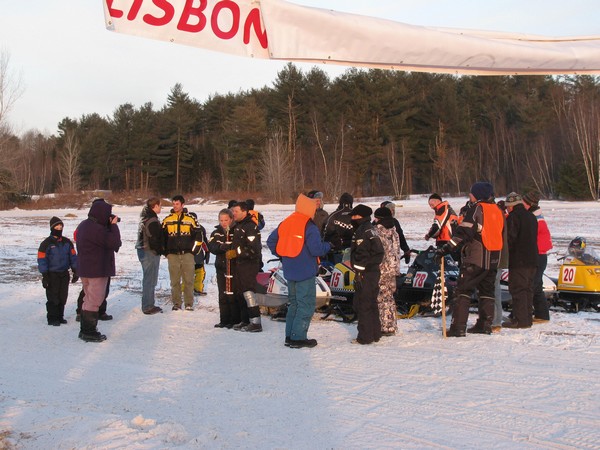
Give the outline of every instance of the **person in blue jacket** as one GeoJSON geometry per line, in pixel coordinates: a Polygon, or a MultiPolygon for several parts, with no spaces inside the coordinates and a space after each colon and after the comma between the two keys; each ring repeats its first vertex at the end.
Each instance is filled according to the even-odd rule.
{"type": "Polygon", "coordinates": [[[316,305],[316,293],[315,280],[318,270],[318,258],[327,254],[331,247],[329,243],[322,241],[320,231],[313,220],[316,209],[316,201],[301,194],[297,199],[295,212],[286,218],[268,237],[267,244],[272,253],[281,258],[284,275],[288,283],[288,297],[289,305],[286,318],[285,345],[291,348],[313,347],[317,345],[316,339],[307,339],[307,333],[316,305]]]}
{"type": "Polygon", "coordinates": [[[50,220],[50,235],[40,244],[37,257],[38,269],[42,276],[42,284],[46,292],[47,325],[57,326],[68,323],[64,318],[64,311],[68,295],[68,289],[70,280],[69,269],[73,272],[72,283],[76,282],[78,278],[76,269],[77,257],[72,241],[62,236],[64,225],[61,219],[53,216],[50,220]]]}

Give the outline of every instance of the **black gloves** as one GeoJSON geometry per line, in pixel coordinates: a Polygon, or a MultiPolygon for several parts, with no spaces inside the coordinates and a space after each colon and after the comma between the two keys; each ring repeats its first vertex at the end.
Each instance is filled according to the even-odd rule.
{"type": "Polygon", "coordinates": [[[452,247],[448,244],[444,244],[443,246],[435,251],[435,262],[439,264],[441,260],[444,256],[448,254],[452,251],[452,247]]]}
{"type": "Polygon", "coordinates": [[[47,273],[43,273],[42,276],[42,285],[44,289],[47,289],[49,286],[49,274],[47,273]]]}
{"type": "Polygon", "coordinates": [[[401,259],[404,259],[405,263],[408,264],[409,264],[411,258],[410,251],[406,251],[401,257],[401,259]]]}
{"type": "Polygon", "coordinates": [[[72,270],[72,276],[71,283],[76,283],[79,279],[79,277],[76,271],[77,270],[72,270]]]}
{"type": "Polygon", "coordinates": [[[355,291],[362,290],[363,277],[362,273],[357,271],[354,278],[354,287],[355,291]]]}

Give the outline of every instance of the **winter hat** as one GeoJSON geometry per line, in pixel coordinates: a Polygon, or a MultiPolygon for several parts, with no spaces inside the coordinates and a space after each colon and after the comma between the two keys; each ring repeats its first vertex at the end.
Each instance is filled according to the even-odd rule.
{"type": "Polygon", "coordinates": [[[392,213],[390,209],[386,207],[381,207],[377,209],[376,209],[374,213],[374,217],[380,219],[386,218],[390,218],[392,217],[392,213]]]}
{"type": "Polygon", "coordinates": [[[248,207],[248,210],[254,210],[255,206],[255,201],[252,199],[248,199],[245,201],[248,207]]]}
{"type": "Polygon", "coordinates": [[[50,220],[50,229],[53,229],[56,225],[60,225],[59,224],[64,226],[64,225],[63,221],[59,218],[55,216],[53,216],[50,220]]]}
{"type": "Polygon", "coordinates": [[[312,199],[318,199],[316,198],[322,199],[323,197],[323,193],[319,191],[315,190],[308,192],[307,196],[312,199]]]}
{"type": "Polygon", "coordinates": [[[522,203],[522,197],[518,193],[512,192],[506,196],[505,204],[507,207],[511,207],[522,203]]]}
{"type": "Polygon", "coordinates": [[[477,200],[486,200],[493,196],[494,192],[493,191],[493,186],[488,182],[477,182],[472,185],[470,192],[477,200]]]}
{"type": "Polygon", "coordinates": [[[295,212],[302,214],[311,218],[314,218],[315,213],[317,208],[315,200],[308,197],[301,193],[296,200],[295,212]]]}
{"type": "Polygon", "coordinates": [[[351,194],[347,193],[343,193],[340,197],[339,202],[340,206],[342,206],[347,205],[351,207],[353,203],[353,198],[351,194]]]}
{"type": "Polygon", "coordinates": [[[538,206],[540,198],[540,193],[536,191],[530,191],[522,197],[522,200],[526,203],[531,206],[538,206]]]}
{"type": "Polygon", "coordinates": [[[442,199],[440,195],[436,193],[432,193],[434,194],[431,194],[428,200],[430,200],[434,199],[442,201],[442,199]]]}
{"type": "Polygon", "coordinates": [[[383,201],[380,206],[383,207],[388,208],[392,213],[393,216],[395,212],[395,207],[396,207],[395,203],[394,203],[390,201],[383,201]]]}
{"type": "Polygon", "coordinates": [[[373,213],[372,209],[366,205],[362,204],[360,204],[355,207],[351,211],[350,215],[353,216],[357,215],[363,217],[363,218],[368,217],[373,213]]]}

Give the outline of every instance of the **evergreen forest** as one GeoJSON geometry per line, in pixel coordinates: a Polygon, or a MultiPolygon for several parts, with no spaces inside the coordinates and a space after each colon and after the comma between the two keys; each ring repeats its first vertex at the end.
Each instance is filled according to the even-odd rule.
{"type": "Polygon", "coordinates": [[[540,190],[544,198],[599,199],[600,185],[600,77],[507,76],[481,77],[350,69],[333,80],[317,66],[305,72],[289,63],[269,86],[242,92],[215,95],[200,103],[179,84],[172,86],[164,106],[121,104],[109,118],[93,113],[74,118],[66,117],[58,125],[58,134],[48,136],[32,130],[18,136],[0,128],[0,183],[3,191],[33,194],[100,189],[167,196],[177,193],[198,193],[206,197],[238,193],[253,193],[266,201],[289,202],[300,192],[316,189],[324,192],[326,199],[333,200],[346,190],[356,196],[385,195],[400,198],[412,194],[435,192],[454,195],[466,192],[474,181],[491,181],[498,197],[512,191],[540,190]]]}

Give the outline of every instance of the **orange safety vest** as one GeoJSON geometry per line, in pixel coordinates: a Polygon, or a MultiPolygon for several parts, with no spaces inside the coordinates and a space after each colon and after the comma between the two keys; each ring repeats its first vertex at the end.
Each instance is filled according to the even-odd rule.
{"type": "Polygon", "coordinates": [[[450,241],[452,237],[452,223],[458,221],[458,216],[455,215],[454,212],[447,201],[444,201],[438,205],[435,210],[435,218],[440,225],[440,231],[436,237],[436,241],[450,241]],[[444,213],[443,214],[439,212],[442,209],[444,209],[444,213]],[[441,208],[445,205],[445,209],[441,208]]]}
{"type": "Polygon", "coordinates": [[[482,238],[482,242],[486,249],[490,251],[498,251],[502,250],[503,244],[503,236],[502,238],[504,224],[503,213],[497,205],[492,203],[479,203],[483,210],[483,221],[481,233],[482,238]]]}
{"type": "Polygon", "coordinates": [[[259,215],[258,211],[254,210],[249,210],[248,213],[255,224],[258,225],[259,223],[259,215]]]}
{"type": "Polygon", "coordinates": [[[296,212],[294,212],[281,223],[278,228],[278,242],[276,248],[276,252],[279,256],[288,257],[295,257],[299,255],[302,250],[304,244],[306,225],[311,218],[303,214],[296,212]]]}

